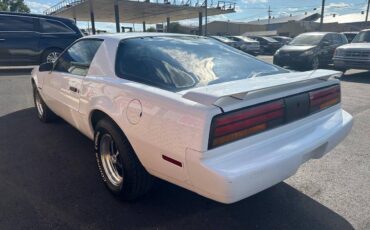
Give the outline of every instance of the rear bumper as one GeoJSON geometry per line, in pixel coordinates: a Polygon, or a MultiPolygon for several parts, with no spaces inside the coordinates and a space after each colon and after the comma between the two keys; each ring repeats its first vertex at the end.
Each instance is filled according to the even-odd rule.
{"type": "Polygon", "coordinates": [[[300,120],[279,128],[217,148],[202,153],[192,150],[187,149],[186,161],[189,177],[194,191],[204,196],[223,203],[232,203],[250,196],[274,185],[293,175],[297,170],[301,164],[312,158],[319,158],[328,152],[344,139],[351,129],[352,125],[352,116],[337,106],[329,109],[331,113],[322,114],[323,112],[313,115],[308,118],[300,120]]]}
{"type": "Polygon", "coordinates": [[[365,69],[369,70],[370,68],[370,59],[360,59],[342,58],[333,58],[334,65],[336,68],[347,69],[352,69],[350,68],[357,69],[365,69]]]}

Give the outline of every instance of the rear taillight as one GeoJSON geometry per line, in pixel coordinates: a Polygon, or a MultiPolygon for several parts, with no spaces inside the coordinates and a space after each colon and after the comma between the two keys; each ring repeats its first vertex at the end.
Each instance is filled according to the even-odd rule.
{"type": "Polygon", "coordinates": [[[292,115],[289,113],[295,114],[299,119],[339,103],[341,99],[340,87],[339,85],[335,85],[292,96],[246,108],[239,110],[221,114],[214,117],[212,121],[209,143],[209,149],[210,149],[238,140],[264,131],[296,120],[297,119],[288,119],[292,115]],[[299,97],[305,93],[306,97],[299,97]],[[308,102],[307,93],[309,97],[309,104],[308,102]],[[291,104],[293,100],[295,103],[291,104]]]}
{"type": "Polygon", "coordinates": [[[226,114],[222,114],[221,116],[216,116],[213,121],[211,135],[210,139],[209,148],[213,148],[251,135],[258,133],[283,123],[284,113],[284,104],[283,100],[279,100],[248,108],[226,114]]]}
{"type": "Polygon", "coordinates": [[[309,92],[310,100],[310,112],[312,113],[321,110],[339,103],[341,99],[341,93],[339,84],[334,86],[328,87],[321,89],[309,92]]]}

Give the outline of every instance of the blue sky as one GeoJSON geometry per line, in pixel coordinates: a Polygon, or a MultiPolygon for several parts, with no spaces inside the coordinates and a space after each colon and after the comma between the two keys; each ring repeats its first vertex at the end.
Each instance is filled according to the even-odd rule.
{"type": "MultiPolygon", "coordinates": [[[[237,3],[237,12],[232,14],[210,17],[208,21],[217,20],[246,21],[248,21],[267,18],[267,12],[269,5],[272,11],[271,15],[275,17],[292,15],[303,14],[306,12],[315,12],[313,8],[316,8],[316,12],[320,13],[321,7],[321,0],[234,0],[229,0],[237,3]]],[[[326,15],[333,14],[342,15],[340,14],[355,13],[360,13],[361,11],[366,9],[367,0],[326,0],[326,15]]],[[[25,0],[26,4],[30,7],[32,12],[37,13],[41,13],[50,6],[51,6],[59,2],[58,0],[25,0]]],[[[114,29],[114,25],[105,24],[101,24],[98,26],[102,26],[109,30],[114,29]]],[[[197,25],[197,20],[188,20],[182,23],[197,25]]],[[[79,23],[79,26],[85,26],[85,23],[79,23]]],[[[213,0],[216,4],[218,0],[213,0]]],[[[209,4],[212,0],[208,0],[209,4]]],[[[191,0],[194,2],[197,0],[191,0]]]]}

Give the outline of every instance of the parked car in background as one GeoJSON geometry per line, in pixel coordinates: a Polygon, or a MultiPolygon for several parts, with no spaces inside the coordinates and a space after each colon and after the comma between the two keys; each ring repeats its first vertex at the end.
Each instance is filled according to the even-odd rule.
{"type": "Polygon", "coordinates": [[[244,36],[227,36],[227,38],[237,42],[235,47],[247,53],[254,55],[256,55],[260,53],[260,45],[258,41],[254,40],[244,36]]]}
{"type": "Polygon", "coordinates": [[[285,45],[291,42],[292,40],[292,38],[283,36],[272,36],[270,37],[280,42],[285,45]]]}
{"type": "Polygon", "coordinates": [[[348,69],[363,69],[370,70],[370,29],[364,30],[359,33],[352,41],[352,43],[341,46],[336,49],[335,54],[333,59],[335,68],[344,72],[348,69]]]}
{"type": "Polygon", "coordinates": [[[352,41],[356,36],[359,32],[344,32],[341,34],[345,35],[348,41],[348,43],[351,43],[352,41]]]}
{"type": "Polygon", "coordinates": [[[294,38],[289,44],[284,46],[275,52],[273,59],[273,63],[280,66],[285,66],[309,70],[316,69],[320,67],[324,67],[331,63],[332,63],[333,56],[336,48],[344,44],[347,44],[347,38],[342,34],[331,32],[311,32],[301,34],[294,38]]]}
{"type": "Polygon", "coordinates": [[[226,37],[220,36],[209,36],[212,38],[223,43],[235,48],[239,48],[238,44],[237,42],[226,37]]]}
{"type": "Polygon", "coordinates": [[[352,116],[341,108],[340,81],[332,78],[342,74],[336,71],[324,70],[305,72],[292,72],[267,63],[213,40],[199,36],[157,33],[126,33],[120,34],[91,36],[78,40],[71,46],[53,63],[46,63],[33,70],[31,83],[33,87],[35,104],[38,117],[42,122],[50,122],[57,114],[93,141],[97,164],[103,182],[112,193],[126,200],[135,199],[148,191],[152,183],[152,175],[163,179],[220,202],[229,203],[238,201],[274,185],[293,175],[304,162],[322,157],[344,139],[352,127],[352,116]]]}
{"type": "Polygon", "coordinates": [[[19,13],[0,12],[0,66],[15,65],[34,65],[46,62],[51,62],[55,60],[62,51],[77,39],[83,36],[75,24],[73,20],[57,17],[43,15],[19,13]]]}
{"type": "Polygon", "coordinates": [[[262,54],[274,54],[276,50],[283,46],[284,44],[270,37],[260,36],[248,36],[248,37],[257,41],[260,43],[260,49],[262,54]]]}

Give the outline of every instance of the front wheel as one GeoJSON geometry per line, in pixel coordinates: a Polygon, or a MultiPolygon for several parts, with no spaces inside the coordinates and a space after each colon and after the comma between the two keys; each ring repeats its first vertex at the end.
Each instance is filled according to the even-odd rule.
{"type": "Polygon", "coordinates": [[[38,91],[35,86],[33,92],[34,102],[39,120],[44,123],[48,123],[55,120],[57,117],[50,109],[45,103],[40,95],[38,91]]]}
{"type": "Polygon", "coordinates": [[[151,188],[152,182],[152,177],[141,164],[134,151],[127,139],[122,132],[113,122],[108,119],[101,119],[98,123],[95,129],[95,136],[94,138],[96,158],[98,166],[102,179],[109,190],[115,195],[125,200],[133,200],[143,195],[151,188]]]}
{"type": "Polygon", "coordinates": [[[314,57],[313,58],[311,62],[311,69],[314,70],[315,70],[319,68],[320,64],[319,58],[316,56],[314,57]]]}

